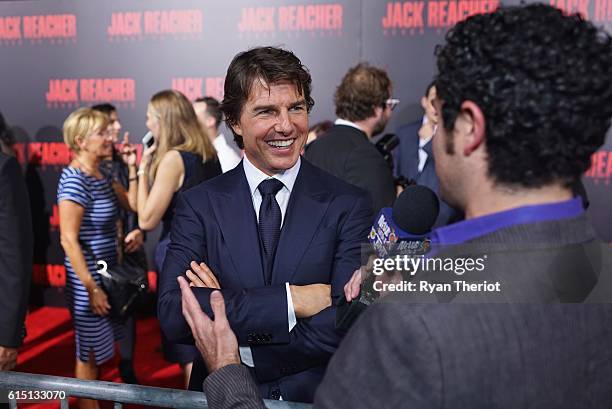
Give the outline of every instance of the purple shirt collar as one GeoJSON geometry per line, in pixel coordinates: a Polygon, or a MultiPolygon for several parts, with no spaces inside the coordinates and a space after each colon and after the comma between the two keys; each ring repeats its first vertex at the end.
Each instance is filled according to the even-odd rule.
{"type": "Polygon", "coordinates": [[[439,245],[451,245],[463,243],[507,227],[522,224],[550,221],[577,217],[584,213],[581,199],[578,197],[567,201],[538,205],[534,205],[521,207],[459,222],[433,230],[431,237],[432,243],[439,245]]]}

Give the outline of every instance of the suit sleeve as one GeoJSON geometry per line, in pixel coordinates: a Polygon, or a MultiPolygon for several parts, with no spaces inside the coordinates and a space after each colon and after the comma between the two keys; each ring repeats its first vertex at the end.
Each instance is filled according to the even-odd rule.
{"type": "Polygon", "coordinates": [[[297,324],[290,333],[290,342],[284,345],[264,346],[251,346],[255,363],[255,369],[260,380],[265,381],[277,379],[281,377],[300,372],[311,367],[325,365],[336,350],[344,333],[335,329],[336,311],[336,304],[343,294],[343,288],[360,264],[361,244],[365,241],[372,222],[371,203],[366,195],[362,194],[353,201],[353,207],[346,213],[339,228],[338,243],[336,249],[331,277],[332,297],[332,306],[307,319],[299,319],[297,324]]]}
{"type": "Polygon", "coordinates": [[[228,365],[217,370],[208,376],[203,383],[203,389],[206,396],[208,407],[211,409],[265,409],[259,390],[248,370],[243,365],[228,365]]]}
{"type": "MultiPolygon", "coordinates": [[[[355,409],[383,408],[394,409],[406,408],[423,409],[441,407],[443,387],[439,351],[422,318],[413,312],[415,305],[400,305],[388,303],[372,305],[356,323],[332,359],[322,382],[316,392],[314,406],[318,409],[350,408],[355,409]]],[[[212,373],[204,382],[204,389],[210,409],[240,408],[247,409],[264,408],[260,395],[247,369],[240,365],[229,365],[212,373]]]]}
{"type": "Polygon", "coordinates": [[[22,340],[23,325],[27,308],[32,266],[32,227],[29,201],[25,183],[17,160],[11,157],[1,165],[0,174],[0,312],[0,345],[7,347],[20,347],[22,340]]]}
{"type": "MultiPolygon", "coordinates": [[[[207,255],[206,228],[202,218],[192,207],[185,195],[180,195],[177,204],[172,223],[171,238],[159,280],[158,315],[162,329],[170,341],[192,343],[193,341],[189,327],[182,314],[181,295],[177,280],[178,276],[183,275],[193,261],[208,263],[207,255]]],[[[289,342],[287,310],[287,301],[285,285],[280,285],[243,289],[221,289],[226,305],[226,311],[230,324],[238,339],[239,344],[246,345],[253,340],[254,334],[271,342],[289,342]]],[[[193,288],[194,293],[204,311],[213,319],[213,315],[209,300],[212,290],[207,288],[193,288]]]]}
{"type": "Polygon", "coordinates": [[[367,408],[386,408],[390,409],[409,408],[419,409],[442,407],[442,373],[438,348],[431,336],[425,323],[419,314],[415,313],[416,304],[402,305],[389,303],[373,304],[350,330],[342,344],[330,362],[324,378],[315,395],[315,407],[329,409],[344,407],[356,409],[367,408]]]}
{"type": "Polygon", "coordinates": [[[353,150],[347,159],[345,165],[345,169],[346,181],[371,193],[374,213],[378,213],[381,208],[391,206],[395,198],[396,194],[394,182],[391,170],[388,165],[379,153],[374,149],[366,149],[358,148],[353,150]]]}

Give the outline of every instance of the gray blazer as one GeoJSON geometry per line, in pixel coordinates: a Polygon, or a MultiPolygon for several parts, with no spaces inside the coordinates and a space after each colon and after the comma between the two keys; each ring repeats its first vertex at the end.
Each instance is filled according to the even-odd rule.
{"type": "MultiPolygon", "coordinates": [[[[605,247],[600,245],[583,215],[574,219],[508,227],[475,240],[472,244],[488,249],[489,280],[501,280],[508,291],[499,297],[522,298],[522,303],[505,302],[501,299],[461,299],[461,294],[453,294],[443,303],[416,303],[409,293],[391,295],[369,308],[351,329],[330,362],[325,377],[316,394],[315,407],[323,408],[610,408],[612,404],[612,304],[604,302],[585,303],[598,294],[598,301],[609,301],[611,264],[605,247]]],[[[220,369],[206,379],[204,386],[211,408],[263,408],[248,384],[248,372],[237,364],[220,369]]]]}

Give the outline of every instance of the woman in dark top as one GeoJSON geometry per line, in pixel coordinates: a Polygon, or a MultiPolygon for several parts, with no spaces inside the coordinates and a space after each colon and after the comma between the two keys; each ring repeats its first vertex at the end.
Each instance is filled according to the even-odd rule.
{"type": "MultiPolygon", "coordinates": [[[[147,127],[153,135],[155,142],[151,147],[144,150],[138,173],[138,207],[139,227],[144,230],[152,230],[162,221],[162,233],[155,252],[155,261],[159,272],[162,268],[169,240],[169,233],[177,197],[180,192],[205,180],[221,174],[221,168],[210,140],[198,121],[192,105],[184,95],[175,90],[166,90],[157,93],[151,98],[147,111],[147,127]]],[[[191,368],[191,364],[198,353],[194,345],[171,344],[162,336],[165,358],[171,362],[178,362],[183,369],[187,386],[191,368]]]]}

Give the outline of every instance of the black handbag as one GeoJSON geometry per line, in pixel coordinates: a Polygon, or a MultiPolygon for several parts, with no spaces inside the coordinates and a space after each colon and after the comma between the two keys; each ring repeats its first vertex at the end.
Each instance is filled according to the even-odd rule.
{"type": "Polygon", "coordinates": [[[110,317],[120,320],[124,320],[131,315],[138,304],[148,289],[148,283],[146,265],[147,265],[144,252],[138,251],[133,253],[125,253],[123,257],[123,262],[106,268],[105,273],[99,271],[101,276],[102,286],[107,296],[108,301],[111,307],[110,312],[110,317]]]}

